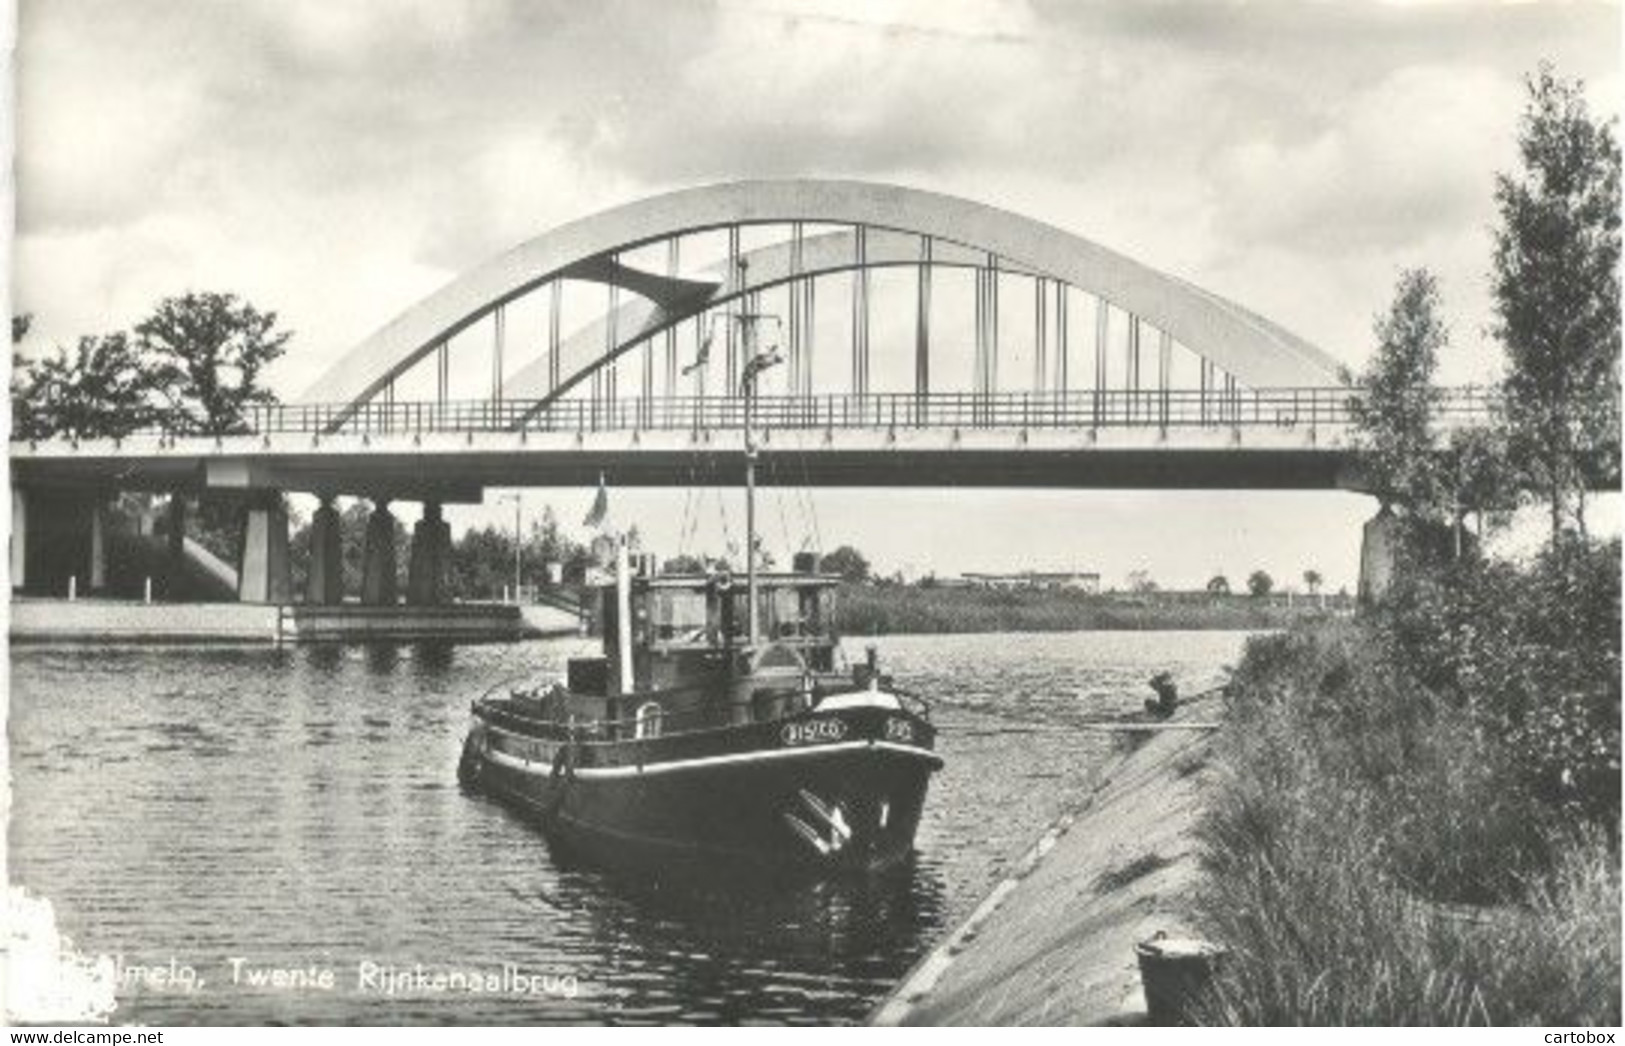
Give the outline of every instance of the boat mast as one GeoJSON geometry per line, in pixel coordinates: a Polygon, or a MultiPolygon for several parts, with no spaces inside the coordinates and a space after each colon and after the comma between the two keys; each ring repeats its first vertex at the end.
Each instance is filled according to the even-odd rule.
{"type": "MultiPolygon", "coordinates": [[[[758,375],[764,370],[782,361],[776,346],[766,351],[758,351],[756,323],[765,317],[752,310],[747,297],[745,306],[737,316],[741,326],[744,367],[741,383],[744,397],[744,429],[746,508],[746,538],[748,623],[747,642],[752,648],[757,644],[759,633],[759,618],[755,516],[755,469],[758,452],[753,431],[754,408],[758,375]]],[[[740,260],[740,285],[744,287],[746,262],[740,260]]]]}
{"type": "Polygon", "coordinates": [[[759,632],[758,586],[756,557],[755,504],[755,469],[758,452],[754,439],[753,426],[753,411],[756,394],[755,340],[754,317],[747,313],[741,315],[744,356],[747,361],[743,384],[745,401],[744,433],[745,451],[747,591],[748,611],[747,645],[753,648],[757,645],[759,632]]]}

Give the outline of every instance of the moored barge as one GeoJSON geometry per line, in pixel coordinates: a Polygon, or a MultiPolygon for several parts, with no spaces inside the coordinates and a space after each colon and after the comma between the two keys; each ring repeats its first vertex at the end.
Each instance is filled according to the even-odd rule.
{"type": "Polygon", "coordinates": [[[633,576],[623,552],[616,584],[602,589],[603,655],[571,660],[563,681],[477,699],[459,770],[464,784],[514,805],[536,819],[554,844],[597,863],[655,869],[693,862],[820,869],[884,869],[911,853],[930,777],[941,765],[926,702],[897,688],[870,657],[844,673],[837,668],[840,650],[832,627],[837,578],[804,572],[762,576],[758,582],[758,619],[767,638],[750,643],[745,592],[726,576],[661,576],[646,568],[633,576]]]}

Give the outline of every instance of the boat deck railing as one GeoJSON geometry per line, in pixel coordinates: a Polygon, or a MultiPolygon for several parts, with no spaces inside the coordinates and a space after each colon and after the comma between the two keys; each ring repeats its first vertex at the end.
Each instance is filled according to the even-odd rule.
{"type": "MultiPolygon", "coordinates": [[[[545,690],[510,691],[505,698],[495,695],[510,683],[498,683],[471,704],[471,712],[499,721],[508,720],[517,728],[583,744],[603,744],[705,733],[738,725],[724,719],[715,708],[676,713],[662,708],[658,713],[577,721],[532,715],[513,709],[510,702],[514,699],[545,700],[545,690]],[[658,718],[658,724],[652,733],[640,735],[638,729],[647,727],[651,718],[658,718]]],[[[797,686],[757,692],[774,698],[785,699],[806,695],[810,702],[752,722],[771,722],[808,712],[816,712],[821,699],[850,691],[814,686],[809,692],[797,686]]],[[[931,706],[923,696],[888,684],[885,692],[896,699],[904,711],[929,721],[931,706]]]]}

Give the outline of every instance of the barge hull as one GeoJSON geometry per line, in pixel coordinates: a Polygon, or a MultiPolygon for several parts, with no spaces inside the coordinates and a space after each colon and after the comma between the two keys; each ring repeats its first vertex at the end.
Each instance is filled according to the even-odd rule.
{"type": "Polygon", "coordinates": [[[880,871],[909,857],[931,773],[940,765],[940,758],[926,750],[878,741],[859,741],[631,766],[576,770],[560,759],[552,765],[526,762],[489,749],[471,736],[463,762],[465,783],[516,807],[539,823],[551,843],[565,854],[597,864],[658,870],[683,865],[880,871]]]}

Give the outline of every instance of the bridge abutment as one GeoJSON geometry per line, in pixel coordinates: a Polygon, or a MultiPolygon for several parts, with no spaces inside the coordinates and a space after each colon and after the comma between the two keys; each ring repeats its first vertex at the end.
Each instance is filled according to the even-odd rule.
{"type": "Polygon", "coordinates": [[[342,549],[339,515],[331,497],[324,497],[312,520],[310,561],[307,573],[306,603],[319,605],[335,605],[343,602],[342,549]]]}
{"type": "Polygon", "coordinates": [[[407,600],[411,605],[426,606],[438,605],[444,601],[446,586],[445,581],[446,569],[449,564],[450,536],[449,524],[443,519],[441,503],[427,500],[423,505],[423,516],[415,526],[410,553],[407,600]]]}
{"type": "Polygon", "coordinates": [[[107,495],[101,490],[47,486],[33,487],[12,486],[12,530],[8,549],[12,589],[33,594],[63,597],[72,593],[82,597],[107,586],[109,530],[107,495]]]}
{"type": "Polygon", "coordinates": [[[369,517],[364,538],[363,569],[361,603],[368,605],[394,605],[398,602],[397,585],[397,566],[394,529],[395,519],[389,510],[387,500],[379,499],[369,517]]]}
{"type": "Polygon", "coordinates": [[[280,604],[290,602],[292,586],[287,514],[279,493],[273,492],[250,502],[245,511],[242,528],[242,542],[238,572],[238,597],[240,602],[280,604]]]}

